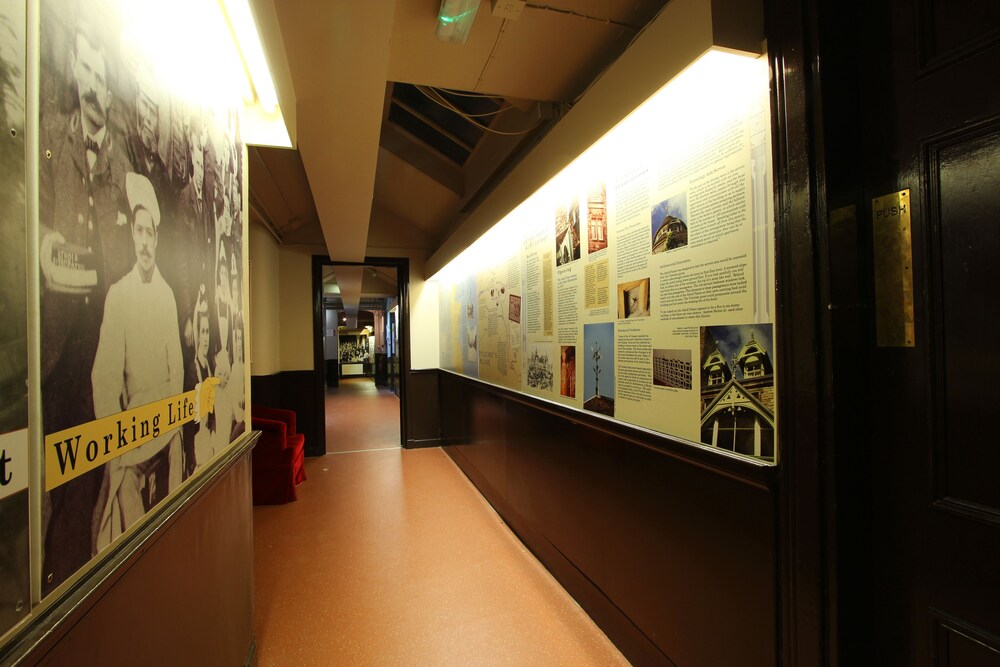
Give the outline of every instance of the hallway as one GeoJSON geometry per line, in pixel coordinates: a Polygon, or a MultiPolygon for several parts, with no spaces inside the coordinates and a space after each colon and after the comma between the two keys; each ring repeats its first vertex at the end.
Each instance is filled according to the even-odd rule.
{"type": "Polygon", "coordinates": [[[338,387],[328,388],[326,392],[326,453],[340,453],[400,447],[400,401],[390,389],[376,387],[372,378],[366,377],[341,378],[338,387]]]}
{"type": "Polygon", "coordinates": [[[390,392],[376,391],[370,381],[349,380],[327,393],[327,428],[337,436],[328,440],[344,452],[307,460],[308,480],[298,487],[299,501],[287,505],[254,507],[255,630],[260,667],[295,665],[571,665],[611,665],[628,663],[587,616],[522,545],[441,449],[402,450],[398,446],[398,399],[390,392]],[[392,402],[396,410],[388,420],[383,417],[392,402]]]}

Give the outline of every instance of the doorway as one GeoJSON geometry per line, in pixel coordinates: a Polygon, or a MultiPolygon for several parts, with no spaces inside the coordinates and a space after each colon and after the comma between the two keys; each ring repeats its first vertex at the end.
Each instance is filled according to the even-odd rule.
{"type": "Polygon", "coordinates": [[[408,367],[406,338],[408,331],[406,300],[408,280],[408,260],[392,258],[368,258],[362,263],[334,262],[318,255],[313,260],[315,367],[321,370],[322,380],[317,389],[325,406],[326,453],[340,453],[402,447],[406,441],[405,394],[404,370],[408,367]]]}

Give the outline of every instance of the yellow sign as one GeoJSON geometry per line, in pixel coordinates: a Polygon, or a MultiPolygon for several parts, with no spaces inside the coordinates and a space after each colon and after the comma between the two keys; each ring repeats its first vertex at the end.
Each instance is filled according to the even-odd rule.
{"type": "Polygon", "coordinates": [[[197,421],[214,411],[215,394],[219,379],[211,376],[193,390],[44,436],[46,490],[51,490],[67,482],[192,421],[197,421]]]}

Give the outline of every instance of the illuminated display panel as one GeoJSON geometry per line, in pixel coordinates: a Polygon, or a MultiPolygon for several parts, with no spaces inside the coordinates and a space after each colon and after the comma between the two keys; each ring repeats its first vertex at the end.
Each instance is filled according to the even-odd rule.
{"type": "Polygon", "coordinates": [[[770,159],[768,70],[766,59],[713,50],[699,58],[500,221],[433,277],[440,282],[441,368],[704,446],[768,462],[777,462],[773,251],[774,237],[770,159]],[[669,365],[688,372],[656,373],[669,365]]]}

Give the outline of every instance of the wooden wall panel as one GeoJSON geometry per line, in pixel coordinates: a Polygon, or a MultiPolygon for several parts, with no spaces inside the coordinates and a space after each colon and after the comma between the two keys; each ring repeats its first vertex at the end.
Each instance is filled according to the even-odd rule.
{"type": "Polygon", "coordinates": [[[411,370],[406,373],[404,392],[407,400],[401,404],[406,410],[407,427],[405,431],[407,448],[437,446],[441,444],[440,409],[437,370],[411,370]]]}
{"type": "Polygon", "coordinates": [[[251,376],[251,404],[295,410],[297,418],[297,427],[305,436],[305,456],[323,456],[326,452],[325,391],[322,382],[321,374],[316,371],[302,370],[298,371],[285,371],[265,376],[251,376]]]}
{"type": "Polygon", "coordinates": [[[279,373],[269,375],[251,375],[251,403],[271,407],[278,407],[281,400],[281,378],[279,373]]]}
{"type": "MultiPolygon", "coordinates": [[[[196,493],[172,518],[98,585],[97,589],[75,606],[25,654],[19,664],[55,666],[142,664],[151,667],[182,665],[247,665],[254,657],[251,468],[248,448],[201,491],[196,493]]],[[[6,664],[8,656],[0,656],[0,663],[6,664]]],[[[51,614],[61,613],[57,604],[51,614]]]]}
{"type": "Polygon", "coordinates": [[[442,371],[441,376],[442,416],[448,451],[505,520],[635,664],[777,664],[778,578],[775,470],[725,458],[642,431],[549,404],[442,371]]]}

